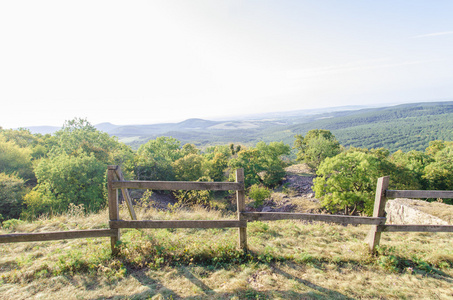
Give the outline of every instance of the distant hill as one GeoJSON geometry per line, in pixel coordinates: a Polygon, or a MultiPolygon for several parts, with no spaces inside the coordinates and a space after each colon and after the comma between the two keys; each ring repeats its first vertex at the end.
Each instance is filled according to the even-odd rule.
{"type": "Polygon", "coordinates": [[[292,146],[296,134],[305,135],[310,129],[327,129],[332,131],[342,145],[367,148],[375,148],[384,147],[393,152],[400,149],[404,151],[417,150],[423,151],[428,145],[430,141],[438,139],[453,140],[453,101],[405,104],[387,107],[335,111],[313,114],[288,114],[283,116],[271,118],[239,120],[225,121],[209,121],[197,119],[191,119],[184,122],[165,126],[166,132],[163,127],[159,127],[159,132],[148,132],[148,134],[136,135],[125,130],[122,135],[118,130],[115,134],[123,141],[136,148],[141,144],[160,135],[171,136],[179,140],[183,143],[193,143],[200,147],[218,144],[239,143],[247,145],[253,145],[260,141],[282,141],[292,146]]]}
{"type": "MultiPolygon", "coordinates": [[[[430,141],[438,139],[447,140],[453,140],[453,101],[448,102],[434,102],[407,104],[390,107],[367,109],[346,113],[340,112],[329,118],[322,119],[305,124],[294,125],[287,128],[288,132],[286,136],[287,141],[292,134],[305,134],[308,130],[319,128],[331,130],[335,135],[342,145],[369,148],[376,148],[383,147],[388,149],[392,152],[396,151],[400,149],[404,151],[417,150],[423,151],[428,146],[430,141]]],[[[272,135],[284,136],[284,133],[279,130],[272,135]]]]}
{"type": "MultiPolygon", "coordinates": [[[[394,106],[373,108],[365,108],[358,106],[349,106],[329,108],[314,110],[303,110],[288,112],[279,112],[239,117],[235,119],[223,121],[216,121],[200,119],[190,119],[177,123],[166,123],[146,125],[116,125],[109,123],[95,124],[96,128],[117,137],[123,142],[136,149],[142,144],[159,136],[171,136],[179,140],[183,143],[192,143],[202,148],[210,145],[236,143],[247,145],[253,145],[260,141],[270,142],[279,140],[292,145],[296,134],[305,135],[310,129],[327,129],[332,131],[342,145],[367,148],[373,148],[384,147],[393,152],[400,149],[404,151],[415,150],[423,150],[428,146],[430,141],[438,139],[453,140],[453,101],[439,102],[413,103],[394,106]]],[[[59,129],[58,127],[40,126],[42,127],[28,127],[32,132],[51,133],[59,129]]]]}

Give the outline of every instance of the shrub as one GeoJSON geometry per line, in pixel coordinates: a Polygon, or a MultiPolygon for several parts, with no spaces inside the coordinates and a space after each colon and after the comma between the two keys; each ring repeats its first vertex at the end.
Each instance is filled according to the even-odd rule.
{"type": "Polygon", "coordinates": [[[271,195],[271,191],[268,188],[260,186],[255,184],[251,186],[249,191],[248,196],[254,200],[254,206],[255,208],[260,206],[263,205],[265,199],[269,197],[271,195]]]}

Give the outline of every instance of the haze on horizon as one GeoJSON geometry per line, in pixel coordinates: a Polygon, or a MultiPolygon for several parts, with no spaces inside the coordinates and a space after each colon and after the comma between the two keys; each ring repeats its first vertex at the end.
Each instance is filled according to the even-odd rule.
{"type": "Polygon", "coordinates": [[[0,1],[0,126],[7,128],[44,125],[61,126],[64,121],[77,117],[86,118],[93,124],[108,122],[116,124],[148,124],[181,121],[190,118],[215,118],[259,113],[352,105],[370,105],[447,100],[453,99],[453,32],[453,1],[335,1],[331,0],[317,1],[131,1],[26,1],[0,1]]]}

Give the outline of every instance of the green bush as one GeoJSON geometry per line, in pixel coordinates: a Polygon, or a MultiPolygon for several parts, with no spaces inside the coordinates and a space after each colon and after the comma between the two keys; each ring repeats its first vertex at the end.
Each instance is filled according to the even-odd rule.
{"type": "Polygon", "coordinates": [[[24,223],[24,221],[17,219],[9,219],[11,220],[7,220],[2,223],[2,227],[6,229],[15,230],[17,226],[24,223]]]}
{"type": "Polygon", "coordinates": [[[268,188],[260,186],[255,184],[251,186],[248,195],[250,198],[254,200],[254,206],[255,208],[263,205],[265,199],[271,196],[271,192],[268,188]]]}

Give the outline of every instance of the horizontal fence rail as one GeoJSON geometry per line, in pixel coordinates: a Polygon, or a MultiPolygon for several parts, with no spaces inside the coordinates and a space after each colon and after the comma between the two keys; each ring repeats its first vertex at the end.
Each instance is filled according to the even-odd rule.
{"type": "Polygon", "coordinates": [[[384,225],[381,229],[382,232],[453,232],[453,225],[384,225]]]}
{"type": "Polygon", "coordinates": [[[26,242],[40,241],[59,240],[70,239],[85,238],[108,237],[112,237],[116,235],[116,230],[106,229],[98,229],[96,230],[79,230],[69,231],[53,232],[31,233],[20,233],[12,234],[0,235],[0,243],[26,242]]]}
{"type": "Polygon", "coordinates": [[[120,220],[116,221],[110,221],[110,227],[113,228],[226,228],[243,227],[247,226],[246,221],[230,220],[153,220],[133,221],[129,221],[120,220]]]}
{"type": "Polygon", "coordinates": [[[113,181],[112,186],[115,189],[122,189],[126,188],[137,189],[165,190],[202,190],[223,191],[227,191],[231,190],[233,191],[244,190],[244,184],[235,182],[192,182],[170,181],[113,181]]]}
{"type": "Polygon", "coordinates": [[[453,191],[446,191],[426,190],[387,190],[384,195],[388,198],[433,198],[448,199],[453,198],[453,191]]]}
{"type": "Polygon", "coordinates": [[[317,221],[334,223],[349,224],[381,225],[385,223],[386,217],[365,217],[353,216],[335,215],[317,214],[295,213],[268,212],[247,212],[241,214],[245,219],[249,221],[266,220],[276,220],[295,219],[311,221],[317,221]]]}

